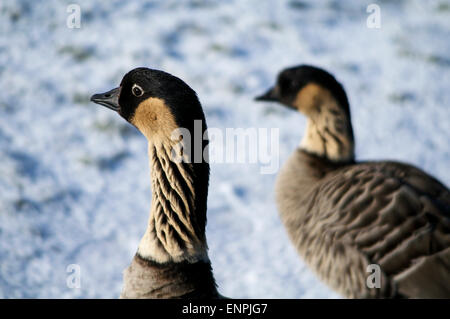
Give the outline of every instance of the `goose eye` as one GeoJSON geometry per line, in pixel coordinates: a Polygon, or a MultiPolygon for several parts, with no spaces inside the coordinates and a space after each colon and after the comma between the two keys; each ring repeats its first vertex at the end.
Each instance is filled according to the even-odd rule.
{"type": "Polygon", "coordinates": [[[134,84],[132,88],[132,92],[134,96],[138,97],[142,96],[144,92],[143,91],[141,87],[140,87],[136,84],[134,84]]]}

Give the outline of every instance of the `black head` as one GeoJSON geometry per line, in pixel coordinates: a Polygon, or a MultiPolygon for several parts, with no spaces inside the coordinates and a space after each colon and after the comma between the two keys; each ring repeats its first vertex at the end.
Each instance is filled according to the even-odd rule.
{"type": "Polygon", "coordinates": [[[299,65],[301,66],[292,67],[285,69],[279,73],[275,86],[262,95],[255,98],[258,101],[276,101],[293,108],[298,109],[294,104],[299,92],[309,84],[315,84],[329,91],[339,103],[342,108],[348,112],[349,112],[349,103],[345,92],[341,84],[331,74],[324,70],[313,66],[305,65],[299,65]]]}
{"type": "Polygon", "coordinates": [[[204,114],[202,108],[195,92],[184,82],[180,79],[163,71],[150,69],[141,67],[132,70],[125,75],[122,80],[119,87],[102,94],[96,94],[91,97],[91,101],[109,108],[116,111],[125,119],[136,126],[142,131],[145,126],[152,126],[152,130],[156,131],[159,125],[166,125],[187,128],[189,129],[192,125],[193,120],[197,119],[204,121],[204,114]]]}

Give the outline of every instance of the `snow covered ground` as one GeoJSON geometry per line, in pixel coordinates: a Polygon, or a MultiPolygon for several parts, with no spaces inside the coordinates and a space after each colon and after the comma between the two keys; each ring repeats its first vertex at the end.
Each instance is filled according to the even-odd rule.
{"type": "MultiPolygon", "coordinates": [[[[69,29],[66,24],[68,1],[34,1],[8,0],[0,3],[0,298],[115,298],[120,294],[122,273],[134,254],[147,221],[150,204],[150,185],[145,138],[112,111],[89,102],[90,95],[117,86],[125,73],[138,65],[164,70],[182,78],[197,92],[205,110],[209,127],[226,128],[280,128],[280,166],[300,141],[305,123],[303,116],[276,105],[256,103],[251,99],[271,86],[279,69],[302,63],[315,64],[332,72],[345,85],[351,104],[359,159],[393,159],[411,162],[450,184],[450,1],[376,1],[381,9],[381,29],[369,29],[366,25],[368,1],[263,1],[259,0],[241,1],[154,1],[143,4],[139,1],[80,1],[81,29],[69,29]],[[81,270],[81,289],[72,289],[66,285],[69,264],[78,264],[81,270]]],[[[290,244],[278,217],[273,196],[274,175],[262,175],[258,164],[213,164],[211,172],[207,235],[215,275],[223,295],[244,298],[338,298],[305,267],[290,244]]]]}

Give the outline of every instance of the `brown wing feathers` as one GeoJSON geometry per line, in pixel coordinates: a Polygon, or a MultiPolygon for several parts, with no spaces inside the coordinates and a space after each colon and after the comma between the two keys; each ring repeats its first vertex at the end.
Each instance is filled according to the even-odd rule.
{"type": "MultiPolygon", "coordinates": [[[[405,165],[392,163],[372,163],[355,165],[332,172],[330,177],[324,179],[320,186],[313,208],[316,222],[322,225],[320,230],[328,236],[338,242],[355,248],[362,254],[367,257],[368,262],[380,265],[383,271],[395,285],[396,280],[394,277],[413,268],[419,260],[428,258],[443,251],[450,246],[450,221],[449,206],[444,202],[431,196],[423,187],[419,190],[415,185],[408,183],[410,177],[405,171],[405,165]]],[[[439,188],[437,182],[427,177],[426,182],[433,184],[432,193],[445,193],[445,187],[439,188]]],[[[411,180],[420,184],[421,179],[414,176],[411,180]]],[[[447,255],[436,260],[444,260],[447,255]]],[[[407,296],[409,291],[402,291],[407,296]]],[[[415,169],[409,169],[417,173],[415,169]]],[[[313,228],[309,230],[314,232],[313,228]]]]}

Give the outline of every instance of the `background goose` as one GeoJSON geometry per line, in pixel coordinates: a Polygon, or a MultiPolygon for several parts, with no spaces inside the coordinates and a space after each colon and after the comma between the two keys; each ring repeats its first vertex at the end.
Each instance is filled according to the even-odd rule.
{"type": "Polygon", "coordinates": [[[450,192],[442,183],[424,172],[410,165],[396,162],[354,162],[354,144],[349,105],[344,89],[330,73],[318,68],[304,65],[283,70],[279,75],[275,86],[256,100],[276,101],[301,112],[308,117],[306,131],[299,147],[291,156],[280,172],[276,183],[276,197],[280,214],[291,240],[308,265],[330,286],[344,296],[356,298],[363,297],[450,298],[450,192]],[[367,277],[372,274],[370,264],[380,265],[381,284],[379,288],[368,288],[367,277]]]}
{"type": "Polygon", "coordinates": [[[209,170],[209,164],[202,158],[196,158],[193,164],[188,157],[196,147],[202,151],[209,142],[201,137],[189,145],[185,133],[183,140],[172,135],[177,128],[184,128],[193,133],[195,121],[204,133],[207,128],[202,108],[194,91],[180,79],[164,72],[145,68],[137,68],[126,74],[119,87],[105,93],[92,96],[91,100],[116,111],[129,122],[136,126],[148,140],[148,151],[151,169],[152,201],[148,226],[130,266],[125,270],[122,298],[210,298],[219,297],[207,252],[205,233],[209,170]]]}

